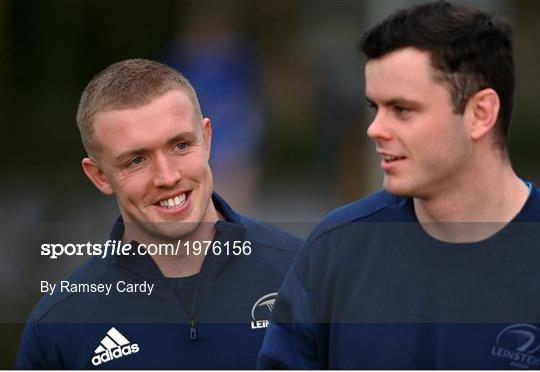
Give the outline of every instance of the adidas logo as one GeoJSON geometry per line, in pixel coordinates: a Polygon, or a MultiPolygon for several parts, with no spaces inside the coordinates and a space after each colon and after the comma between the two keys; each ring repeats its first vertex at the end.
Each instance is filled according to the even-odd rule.
{"type": "Polygon", "coordinates": [[[100,345],[95,349],[94,353],[98,354],[91,358],[92,365],[96,366],[118,358],[139,352],[139,348],[138,344],[131,344],[116,328],[112,327],[107,333],[107,334],[101,341],[100,345]]]}

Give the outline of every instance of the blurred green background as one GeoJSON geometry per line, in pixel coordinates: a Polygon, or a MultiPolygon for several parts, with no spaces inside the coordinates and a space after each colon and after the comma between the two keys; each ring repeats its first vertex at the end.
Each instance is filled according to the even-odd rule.
{"type": "MultiPolygon", "coordinates": [[[[74,119],[80,94],[89,80],[107,65],[126,58],[149,58],[175,65],[192,80],[200,95],[203,112],[213,120],[215,137],[224,139],[213,154],[216,188],[236,209],[271,222],[315,222],[332,209],[377,189],[382,176],[365,132],[369,123],[363,92],[363,59],[356,54],[355,45],[362,32],[395,9],[419,1],[284,1],[60,0],[0,0],[0,113],[3,149],[1,208],[0,284],[1,306],[0,368],[12,368],[24,320],[39,297],[39,280],[60,280],[81,261],[71,258],[51,265],[38,257],[39,245],[42,241],[83,240],[80,236],[105,237],[116,215],[114,200],[101,196],[85,178],[79,164],[84,154],[74,119]]],[[[519,175],[540,184],[537,149],[540,144],[539,112],[540,96],[540,2],[534,0],[494,1],[466,1],[504,16],[514,24],[517,79],[516,104],[510,143],[511,158],[519,175]]]]}

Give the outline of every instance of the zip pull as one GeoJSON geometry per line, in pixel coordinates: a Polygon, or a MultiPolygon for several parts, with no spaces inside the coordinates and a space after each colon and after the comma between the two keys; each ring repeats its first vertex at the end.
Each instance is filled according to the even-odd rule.
{"type": "Polygon", "coordinates": [[[197,338],[197,330],[195,326],[196,325],[194,320],[191,321],[190,334],[190,340],[195,341],[197,338]]]}

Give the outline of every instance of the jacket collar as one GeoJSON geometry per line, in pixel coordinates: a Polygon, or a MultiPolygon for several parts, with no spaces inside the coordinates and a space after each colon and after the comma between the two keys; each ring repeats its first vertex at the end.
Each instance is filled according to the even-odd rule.
{"type": "MultiPolygon", "coordinates": [[[[229,206],[221,196],[214,192],[212,198],[216,209],[224,216],[224,220],[218,221],[215,225],[216,233],[213,240],[223,243],[229,241],[240,240],[242,242],[246,228],[241,220],[241,216],[229,206]]],[[[113,255],[108,257],[111,263],[127,269],[132,270],[146,277],[158,278],[163,276],[161,272],[153,260],[147,255],[141,255],[136,248],[140,244],[134,240],[130,242],[132,247],[131,252],[134,253],[126,256],[113,255]]],[[[110,235],[110,240],[121,242],[125,228],[122,217],[119,216],[113,226],[110,235]]],[[[216,276],[221,270],[222,264],[231,256],[226,254],[212,256],[212,260],[217,264],[216,270],[211,270],[216,276]]],[[[121,244],[126,244],[126,241],[121,244]]]]}

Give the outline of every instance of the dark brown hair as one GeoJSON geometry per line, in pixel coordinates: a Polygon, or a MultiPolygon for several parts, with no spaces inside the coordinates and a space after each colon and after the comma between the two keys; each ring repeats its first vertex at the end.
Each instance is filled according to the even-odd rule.
{"type": "Polygon", "coordinates": [[[512,115],[515,80],[512,50],[512,30],[510,25],[502,19],[472,7],[441,1],[416,6],[398,11],[365,33],[357,47],[370,59],[377,59],[393,51],[407,47],[413,47],[430,53],[432,65],[436,72],[435,77],[448,85],[453,107],[455,113],[463,114],[468,100],[481,89],[492,88],[497,92],[501,103],[496,132],[497,144],[505,149],[512,115]]]}

